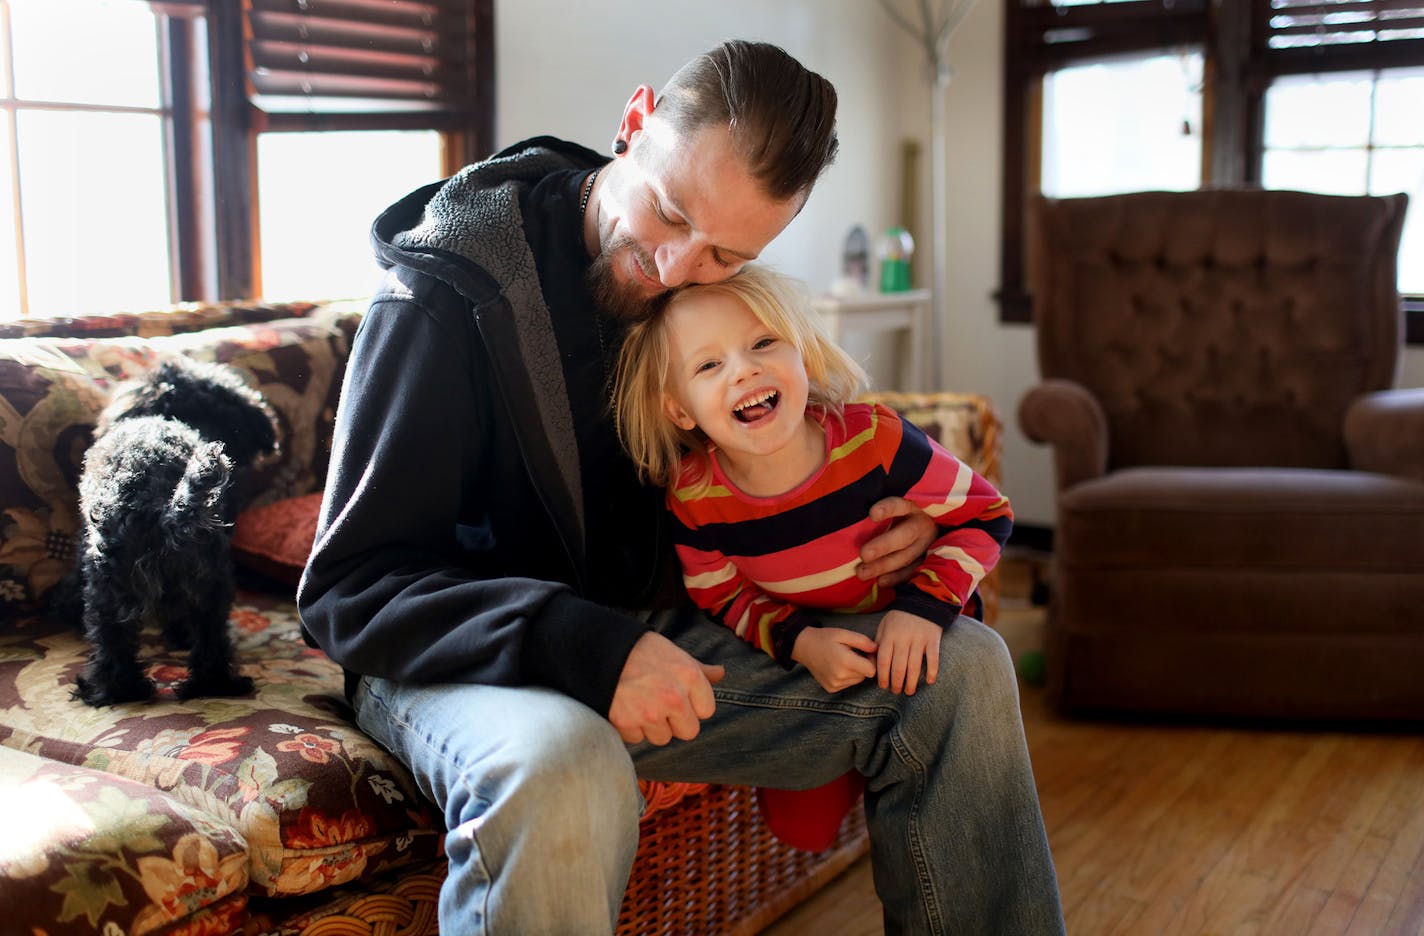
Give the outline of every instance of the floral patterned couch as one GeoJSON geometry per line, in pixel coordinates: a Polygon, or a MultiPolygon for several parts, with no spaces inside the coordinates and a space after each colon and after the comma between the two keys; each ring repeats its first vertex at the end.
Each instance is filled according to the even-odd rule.
{"type": "MultiPolygon", "coordinates": [[[[444,871],[442,821],[401,766],[355,729],[344,701],[340,668],[302,642],[291,593],[303,552],[283,563],[263,545],[310,546],[311,512],[324,477],[343,366],[364,306],[349,302],[189,305],[133,315],[0,323],[0,830],[0,932],[35,934],[426,934],[436,932],[436,899],[444,871]],[[38,601],[73,561],[78,472],[96,417],[114,386],[172,352],[233,364],[267,395],[281,422],[281,458],[258,473],[234,545],[243,585],[230,617],[237,661],[258,686],[250,698],[179,700],[172,694],[186,659],[145,634],[142,658],[162,691],[154,702],[92,709],[70,697],[86,648],[78,634],[41,618],[38,601]],[[247,533],[262,517],[271,518],[265,536],[247,533]]],[[[782,846],[761,822],[752,790],[694,784],[646,784],[642,841],[620,921],[619,934],[755,933],[837,874],[865,851],[864,818],[857,809],[830,850],[815,855],[782,846]]],[[[943,394],[890,399],[990,478],[997,478],[998,420],[983,397],[943,394]]]]}
{"type": "Polygon", "coordinates": [[[28,320],[0,325],[0,825],[13,831],[0,837],[0,904],[8,909],[1,931],[56,934],[298,932],[387,891],[406,931],[433,931],[442,824],[400,767],[352,726],[343,704],[339,669],[301,641],[290,586],[246,588],[231,615],[237,659],[259,686],[251,698],[178,701],[170,688],[184,676],[184,656],[163,648],[157,634],[145,635],[143,657],[162,692],[157,702],[92,709],[70,698],[86,653],[79,635],[41,619],[36,602],[73,561],[78,471],[97,414],[117,382],[144,372],[162,354],[178,353],[235,364],[259,386],[280,416],[282,456],[254,478],[255,505],[273,503],[318,490],[324,477],[343,364],[360,315],[360,304],[283,303],[186,306],[143,314],[63,320],[28,320]]]}

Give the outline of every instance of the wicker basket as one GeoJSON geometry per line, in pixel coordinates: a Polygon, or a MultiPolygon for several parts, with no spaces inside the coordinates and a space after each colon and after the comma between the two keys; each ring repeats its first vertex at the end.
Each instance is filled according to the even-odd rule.
{"type": "Polygon", "coordinates": [[[754,790],[749,788],[709,785],[644,818],[640,842],[619,921],[617,936],[687,936],[693,934],[730,934],[752,936],[810,896],[864,854],[868,845],[863,808],[853,808],[832,847],[821,853],[802,852],[779,842],[761,819],[754,790]]]}

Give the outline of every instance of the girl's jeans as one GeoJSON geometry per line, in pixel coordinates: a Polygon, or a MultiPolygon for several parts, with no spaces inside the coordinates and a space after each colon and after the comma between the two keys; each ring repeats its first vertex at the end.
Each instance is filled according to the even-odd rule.
{"type": "MultiPolygon", "coordinates": [[[[1011,661],[997,633],[964,616],[945,632],[938,681],[909,696],[890,694],[871,680],[831,696],[800,666],[789,672],[701,615],[665,613],[654,620],[658,630],[703,662],[726,666],[726,677],[715,689],[717,710],[691,742],[626,745],[604,717],[551,689],[463,685],[410,686],[363,677],[354,698],[360,727],[407,764],[424,793],[444,811],[450,872],[440,896],[440,931],[452,934],[593,934],[613,931],[637,845],[641,803],[635,778],[796,788],[817,787],[855,768],[867,777],[865,800],[874,879],[889,934],[1062,934],[1059,894],[1025,743],[1011,661]]],[[[873,633],[879,616],[837,618],[837,623],[873,633]]]]}

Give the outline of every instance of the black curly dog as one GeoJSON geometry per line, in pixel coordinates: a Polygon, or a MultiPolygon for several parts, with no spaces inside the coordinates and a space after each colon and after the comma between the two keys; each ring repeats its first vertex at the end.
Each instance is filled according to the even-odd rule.
{"type": "Polygon", "coordinates": [[[155,690],[137,659],[140,629],[146,624],[160,624],[170,646],[190,649],[189,676],[176,690],[179,698],[244,695],[252,690],[252,680],[235,673],[226,622],[235,591],[228,539],[235,514],[234,472],[277,449],[276,423],[271,409],[233,368],[176,358],[162,363],[145,378],[120,389],[99,418],[94,444],[86,452],[80,486],[82,537],[79,560],[70,585],[82,599],[82,624],[92,651],[74,695],[92,706],[149,699],[155,690]]]}

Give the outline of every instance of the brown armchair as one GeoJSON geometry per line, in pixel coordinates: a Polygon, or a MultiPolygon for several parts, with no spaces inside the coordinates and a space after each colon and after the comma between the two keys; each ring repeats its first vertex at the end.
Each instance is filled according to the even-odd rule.
{"type": "Polygon", "coordinates": [[[1281,191],[1223,190],[1038,200],[1032,208],[1030,267],[1042,382],[1023,397],[1017,416],[1028,438],[1054,446],[1058,512],[1046,648],[1049,696],[1064,710],[1270,717],[1424,720],[1424,390],[1393,390],[1402,343],[1395,268],[1407,197],[1344,197],[1281,191]]]}

